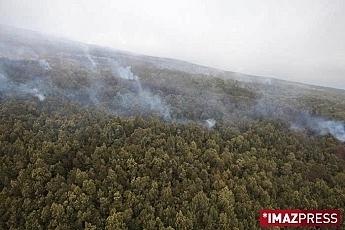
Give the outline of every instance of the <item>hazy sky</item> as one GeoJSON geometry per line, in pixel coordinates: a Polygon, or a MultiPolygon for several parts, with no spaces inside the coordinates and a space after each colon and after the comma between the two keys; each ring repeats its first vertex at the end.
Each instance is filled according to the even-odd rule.
{"type": "Polygon", "coordinates": [[[39,31],[85,42],[98,44],[149,55],[175,58],[209,66],[217,67],[228,70],[336,87],[345,89],[345,0],[174,0],[169,1],[161,0],[119,0],[0,0],[0,23],[39,31]]]}

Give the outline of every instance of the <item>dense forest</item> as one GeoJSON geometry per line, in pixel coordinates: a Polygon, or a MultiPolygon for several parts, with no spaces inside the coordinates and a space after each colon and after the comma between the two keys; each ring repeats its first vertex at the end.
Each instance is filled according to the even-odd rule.
{"type": "Polygon", "coordinates": [[[1,122],[0,126],[1,178],[1,228],[6,229],[24,228],[29,229],[211,229],[257,229],[258,210],[262,208],[305,208],[303,209],[345,207],[345,148],[338,145],[336,141],[330,138],[311,138],[289,132],[287,128],[278,123],[261,121],[238,130],[225,126],[220,126],[213,130],[206,129],[196,124],[170,124],[153,118],[149,119],[135,118],[129,119],[107,116],[99,112],[51,101],[44,102],[23,100],[2,103],[0,109],[1,122]]]}
{"type": "Polygon", "coordinates": [[[345,91],[243,75],[210,69],[171,60],[159,60],[152,57],[137,56],[95,47],[86,50],[73,44],[49,45],[31,37],[31,48],[40,58],[32,58],[24,48],[28,46],[13,39],[6,40],[0,50],[0,229],[242,229],[258,229],[259,210],[265,208],[321,209],[326,208],[340,208],[344,213],[345,201],[345,146],[344,141],[345,91]]]}

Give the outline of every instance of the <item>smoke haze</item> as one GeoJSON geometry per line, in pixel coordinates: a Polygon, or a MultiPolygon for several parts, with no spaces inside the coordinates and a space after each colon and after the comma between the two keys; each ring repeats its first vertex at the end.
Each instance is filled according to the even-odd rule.
{"type": "Polygon", "coordinates": [[[97,44],[149,55],[170,57],[233,71],[240,72],[345,89],[345,13],[345,2],[341,0],[284,0],[280,1],[272,0],[256,0],[234,1],[223,0],[161,1],[154,0],[142,1],[114,1],[102,0],[98,1],[40,0],[13,0],[9,1],[1,0],[0,5],[0,23],[39,31],[89,43],[97,44]]]}
{"type": "Polygon", "coordinates": [[[291,129],[298,131],[303,131],[303,129],[307,129],[312,131],[313,132],[318,135],[331,135],[335,137],[337,139],[342,142],[345,142],[345,122],[330,120],[321,117],[313,116],[307,113],[301,113],[296,121],[292,122],[291,129]]]}
{"type": "MultiPolygon", "coordinates": [[[[38,54],[34,55],[38,60],[12,60],[4,58],[0,58],[0,95],[12,97],[32,97],[36,98],[40,101],[44,101],[47,97],[53,97],[58,96],[81,104],[96,106],[116,115],[155,115],[160,117],[167,121],[182,122],[182,123],[195,122],[201,124],[210,129],[215,127],[218,119],[231,119],[235,113],[241,116],[248,116],[254,119],[271,119],[284,121],[290,125],[291,130],[299,132],[307,131],[319,136],[331,135],[341,142],[345,142],[345,123],[341,121],[333,120],[318,116],[313,115],[308,112],[289,104],[282,104],[278,101],[272,100],[276,94],[275,89],[276,86],[274,82],[264,78],[250,83],[257,84],[262,84],[268,86],[270,90],[265,90],[261,91],[262,95],[256,102],[252,108],[234,108],[231,101],[223,101],[221,95],[206,89],[201,96],[205,107],[202,112],[203,122],[188,117],[172,118],[171,112],[172,108],[158,93],[154,93],[148,86],[143,86],[141,82],[140,77],[132,72],[131,66],[120,64],[116,57],[101,58],[90,54],[89,48],[82,47],[81,49],[85,56],[76,55],[80,63],[81,67],[91,71],[88,75],[88,84],[77,88],[65,88],[57,87],[51,77],[54,69],[47,60],[40,58],[38,54]],[[111,87],[107,87],[107,81],[101,73],[109,67],[111,75],[107,77],[120,80],[120,87],[116,91],[111,87]],[[106,90],[111,90],[110,94],[113,98],[110,97],[110,103],[103,99],[104,95],[110,93],[106,90]],[[101,66],[98,66],[98,60],[102,60],[101,66]],[[212,116],[216,115],[217,119],[212,116]]],[[[185,89],[189,93],[195,89],[185,89]]]]}
{"type": "Polygon", "coordinates": [[[163,102],[160,96],[154,94],[148,89],[143,89],[142,85],[138,76],[137,76],[131,71],[131,67],[129,66],[124,67],[119,65],[115,60],[112,65],[112,70],[116,73],[114,74],[118,76],[122,79],[130,81],[135,84],[137,90],[136,94],[130,93],[124,94],[118,93],[117,96],[121,98],[120,103],[123,106],[128,109],[132,109],[136,107],[140,110],[149,110],[154,112],[158,112],[165,120],[171,120],[170,110],[167,104],[163,102]]]}

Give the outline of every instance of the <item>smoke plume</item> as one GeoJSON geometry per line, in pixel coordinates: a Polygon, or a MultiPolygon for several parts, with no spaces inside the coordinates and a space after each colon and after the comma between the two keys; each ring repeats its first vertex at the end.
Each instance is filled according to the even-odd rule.
{"type": "Polygon", "coordinates": [[[207,119],[205,122],[207,127],[209,128],[213,128],[216,124],[216,120],[215,120],[211,118],[212,119],[207,119]]]}
{"type": "Polygon", "coordinates": [[[322,136],[327,135],[331,135],[341,142],[345,142],[345,122],[330,120],[321,117],[313,116],[308,113],[301,113],[300,115],[296,117],[296,120],[292,122],[291,127],[292,130],[301,131],[305,130],[305,129],[309,130],[317,135],[321,135],[322,136]]]}
{"type": "Polygon", "coordinates": [[[7,78],[4,74],[0,73],[0,92],[3,94],[10,96],[16,95],[21,96],[25,96],[30,95],[37,98],[41,101],[44,101],[46,97],[45,96],[42,89],[43,89],[43,84],[36,80],[25,82],[27,83],[17,83],[7,78]]]}
{"type": "Polygon", "coordinates": [[[154,113],[157,113],[166,120],[171,120],[170,110],[169,106],[164,102],[158,94],[152,93],[149,89],[143,88],[139,77],[132,72],[130,66],[123,67],[116,62],[112,63],[112,69],[115,75],[124,80],[132,82],[136,88],[136,92],[132,93],[127,93],[123,94],[119,93],[116,95],[121,98],[120,103],[124,108],[137,110],[139,108],[144,111],[150,111],[154,113]]]}
{"type": "Polygon", "coordinates": [[[50,64],[44,59],[40,59],[39,62],[40,67],[47,71],[51,70],[50,64]]]}
{"type": "Polygon", "coordinates": [[[252,117],[257,118],[280,120],[289,124],[291,130],[300,132],[307,131],[320,136],[331,135],[338,140],[345,143],[345,122],[328,119],[320,116],[313,115],[308,112],[301,110],[292,106],[279,104],[268,99],[265,97],[257,101],[250,113],[252,117]]]}
{"type": "Polygon", "coordinates": [[[89,46],[85,45],[83,45],[83,49],[86,59],[87,57],[88,63],[87,65],[91,71],[95,71],[97,68],[97,64],[94,60],[90,53],[90,50],[89,46]]]}

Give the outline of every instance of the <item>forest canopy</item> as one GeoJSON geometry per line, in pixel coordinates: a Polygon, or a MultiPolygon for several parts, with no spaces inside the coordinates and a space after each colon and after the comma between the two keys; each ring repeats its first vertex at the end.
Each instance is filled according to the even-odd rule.
{"type": "Polygon", "coordinates": [[[265,208],[300,208],[305,209],[345,207],[345,187],[344,150],[332,137],[312,138],[290,131],[280,123],[260,121],[243,127],[239,130],[222,124],[213,129],[208,129],[196,124],[167,123],[156,118],[124,118],[108,116],[94,110],[56,101],[18,100],[3,101],[0,106],[0,142],[1,164],[0,223],[2,229],[204,229],[257,229],[258,210],[265,208]]]}

